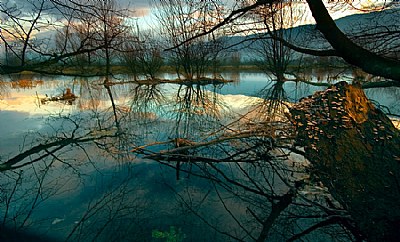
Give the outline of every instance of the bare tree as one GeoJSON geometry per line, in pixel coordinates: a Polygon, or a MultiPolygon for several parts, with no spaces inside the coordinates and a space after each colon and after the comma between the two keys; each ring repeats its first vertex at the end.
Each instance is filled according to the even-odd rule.
{"type": "Polygon", "coordinates": [[[27,0],[13,4],[10,3],[2,4],[0,10],[3,18],[0,37],[5,46],[6,60],[8,59],[8,63],[2,63],[2,73],[16,73],[27,70],[44,73],[64,73],[57,68],[51,68],[55,65],[70,58],[77,56],[87,55],[88,62],[91,62],[91,53],[103,51],[105,59],[106,71],[104,72],[109,72],[113,49],[118,50],[122,39],[117,40],[125,30],[122,23],[122,19],[124,12],[118,10],[114,1],[91,1],[83,3],[82,1],[49,0],[33,1],[27,0]],[[15,63],[10,63],[12,57],[15,63]],[[22,9],[27,12],[22,13],[20,9],[22,9]],[[49,33],[47,37],[43,32],[49,33]],[[56,41],[56,46],[51,42],[56,41]]]}
{"type": "MultiPolygon", "coordinates": [[[[361,207],[361,203],[367,204],[367,198],[371,193],[363,191],[364,187],[375,194],[380,194],[384,188],[383,183],[377,187],[368,185],[371,181],[365,180],[359,184],[363,189],[359,189],[355,194],[350,195],[350,190],[344,188],[352,182],[339,179],[332,179],[333,173],[326,175],[324,169],[330,169],[335,167],[327,164],[322,165],[325,158],[318,153],[319,148],[314,142],[319,139],[307,132],[302,133],[303,128],[299,129],[301,137],[297,138],[309,144],[304,153],[300,152],[308,158],[313,164],[312,168],[322,173],[320,178],[324,177],[324,185],[333,191],[332,195],[338,200],[343,208],[347,209],[349,220],[345,218],[331,218],[316,224],[294,236],[290,240],[297,238],[302,235],[306,235],[310,231],[334,223],[345,227],[352,235],[355,240],[367,239],[373,241],[385,240],[396,241],[399,236],[394,227],[398,226],[398,215],[387,211],[397,206],[390,201],[398,201],[398,192],[394,180],[398,180],[398,174],[392,171],[398,170],[397,156],[398,152],[398,147],[392,138],[399,136],[391,123],[377,112],[375,117],[369,114],[367,120],[360,121],[359,117],[355,117],[351,110],[345,110],[345,115],[350,115],[350,119],[344,118],[342,127],[353,130],[358,128],[364,130],[363,126],[375,121],[382,124],[383,129],[390,137],[389,143],[385,145],[392,157],[385,155],[379,159],[389,170],[385,168],[378,171],[374,170],[374,162],[367,163],[369,168],[367,173],[371,172],[378,177],[384,177],[383,173],[392,173],[393,179],[385,180],[386,187],[392,187],[394,190],[389,197],[385,197],[380,205],[369,205],[375,209],[381,211],[371,214],[366,214],[357,209],[361,207]],[[380,228],[373,228],[369,225],[378,223],[380,228]]],[[[339,56],[349,63],[360,67],[368,73],[385,77],[397,82],[399,80],[398,69],[399,63],[397,59],[393,59],[393,54],[389,57],[382,51],[380,56],[377,51],[362,47],[345,35],[334,23],[322,1],[316,0],[307,1],[317,23],[317,27],[328,41],[333,49],[316,50],[299,47],[282,39],[279,40],[287,46],[304,53],[325,56],[339,56]]],[[[276,3],[276,1],[257,1],[233,10],[226,18],[209,30],[185,40],[177,45],[177,48],[197,38],[211,33],[221,27],[229,24],[256,9],[276,3]]],[[[315,111],[317,100],[323,100],[316,94],[311,105],[309,100],[305,100],[302,104],[308,108],[298,107],[298,111],[307,117],[302,119],[311,123],[301,122],[306,129],[318,122],[320,116],[328,113],[315,111]]],[[[361,110],[365,113],[376,109],[356,100],[363,99],[362,94],[351,87],[345,93],[352,96],[346,96],[347,103],[355,104],[356,110],[361,110]],[[354,100],[355,95],[360,99],[354,100]]],[[[341,174],[352,180],[353,176],[346,172],[349,171],[357,173],[359,169],[349,164],[341,174]]],[[[340,147],[346,147],[346,152],[359,152],[362,148],[344,145],[337,140],[334,144],[340,147]]],[[[342,156],[335,156],[328,162],[343,162],[347,164],[342,156]]],[[[369,135],[367,133],[354,136],[354,140],[362,140],[369,135]]],[[[203,144],[192,144],[186,150],[195,149],[203,144]]],[[[202,159],[212,164],[213,159],[208,157],[202,159]]],[[[328,105],[335,105],[336,101],[328,99],[328,105]]],[[[355,159],[365,160],[363,155],[358,154],[355,159]]],[[[335,98],[342,100],[344,95],[340,89],[340,95],[335,98]]],[[[326,207],[337,207],[330,202],[326,202],[326,207]]],[[[162,156],[171,154],[167,152],[161,154],[162,160],[169,160],[162,156]]],[[[341,108],[334,120],[340,119],[341,108]]],[[[178,147],[178,158],[183,149],[178,147]]],[[[332,88],[333,91],[341,88],[337,86],[332,88]]],[[[332,150],[328,148],[323,151],[328,153],[332,150]]],[[[316,127],[313,132],[321,133],[316,127]]],[[[192,155],[189,162],[196,160],[192,155]]],[[[386,140],[387,136],[377,138],[386,140]]],[[[379,153],[382,151],[373,151],[373,154],[379,153]]],[[[260,235],[261,240],[267,238],[260,235]]],[[[231,179],[233,183],[238,179],[231,179]]],[[[377,127],[375,133],[379,134],[377,127]]],[[[161,156],[154,155],[157,159],[161,156]]],[[[266,156],[267,152],[261,152],[266,156]]],[[[370,158],[374,161],[378,158],[370,158]]]]}
{"type": "Polygon", "coordinates": [[[2,16],[0,38],[4,44],[5,50],[6,65],[10,65],[13,67],[26,65],[29,61],[30,56],[34,53],[41,53],[41,42],[34,37],[39,33],[40,29],[45,29],[50,27],[50,23],[43,20],[49,15],[48,9],[51,9],[47,0],[42,0],[40,1],[27,1],[25,5],[19,6],[10,2],[1,5],[0,12],[2,16]],[[28,13],[22,12],[27,9],[28,13]],[[14,63],[10,62],[13,58],[14,63]]]}
{"type": "Polygon", "coordinates": [[[260,17],[264,23],[265,29],[265,34],[258,34],[260,39],[254,45],[256,52],[262,58],[258,62],[259,68],[268,75],[271,73],[278,81],[285,81],[286,77],[283,75],[288,73],[288,66],[294,60],[294,51],[282,43],[279,39],[284,39],[289,42],[295,41],[296,37],[292,32],[291,29],[295,24],[301,13],[296,12],[291,5],[292,3],[277,2],[261,8],[255,12],[255,18],[260,17]]]}
{"type": "MultiPolygon", "coordinates": [[[[182,0],[161,0],[158,6],[159,12],[158,18],[162,25],[161,34],[166,37],[167,44],[167,48],[175,46],[184,41],[193,37],[202,32],[209,30],[211,26],[219,20],[223,9],[219,3],[209,4],[203,1],[182,0]]],[[[183,75],[184,78],[190,80],[204,77],[209,68],[217,61],[217,56],[223,47],[223,43],[218,32],[185,43],[177,48],[170,49],[170,64],[174,66],[178,75],[183,75]]]]}
{"type": "Polygon", "coordinates": [[[136,80],[138,76],[142,75],[149,79],[155,80],[160,70],[164,63],[162,54],[161,39],[157,39],[151,31],[141,30],[138,25],[136,28],[132,28],[132,32],[134,36],[130,37],[131,41],[124,41],[124,51],[122,55],[123,62],[127,64],[129,68],[133,73],[136,80]]]}

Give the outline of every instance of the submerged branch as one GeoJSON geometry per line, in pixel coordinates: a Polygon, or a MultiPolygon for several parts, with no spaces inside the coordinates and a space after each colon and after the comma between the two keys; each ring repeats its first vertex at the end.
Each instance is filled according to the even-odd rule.
{"type": "MultiPolygon", "coordinates": [[[[260,133],[256,133],[253,131],[247,131],[236,135],[226,136],[221,137],[210,141],[202,142],[194,143],[196,142],[191,142],[191,144],[186,146],[183,146],[172,149],[167,150],[163,150],[158,153],[154,153],[146,155],[145,158],[153,159],[151,158],[156,157],[171,155],[176,154],[177,154],[190,150],[217,144],[222,143],[226,141],[241,139],[245,138],[264,137],[271,137],[271,135],[270,134],[260,133]]],[[[145,146],[148,147],[154,145],[164,144],[168,143],[172,143],[174,142],[172,139],[171,141],[163,142],[158,142],[145,146]]],[[[137,152],[140,150],[144,153],[146,152],[142,149],[146,147],[141,146],[143,147],[138,147],[130,151],[133,152],[137,152]]]]}
{"type": "Polygon", "coordinates": [[[8,170],[16,169],[26,165],[27,164],[31,164],[40,160],[69,145],[89,142],[98,140],[106,138],[115,137],[115,135],[101,135],[103,136],[91,137],[83,137],[77,138],[73,137],[65,138],[60,138],[56,141],[44,144],[40,144],[33,147],[17,155],[5,162],[0,165],[0,172],[8,170]],[[47,153],[27,163],[16,166],[19,162],[21,162],[30,156],[41,152],[46,151],[47,153]],[[54,147],[55,147],[50,153],[48,150],[54,147]]]}

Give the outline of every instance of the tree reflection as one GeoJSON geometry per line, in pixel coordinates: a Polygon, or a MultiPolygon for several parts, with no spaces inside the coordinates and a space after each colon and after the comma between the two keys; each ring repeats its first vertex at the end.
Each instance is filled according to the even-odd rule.
{"type": "Polygon", "coordinates": [[[179,168],[180,172],[205,179],[212,184],[213,189],[198,200],[188,194],[177,191],[178,197],[188,210],[199,218],[217,232],[234,240],[245,241],[263,241],[268,240],[277,241],[290,240],[304,236],[327,225],[328,229],[317,233],[319,237],[332,238],[331,236],[349,238],[347,232],[335,224],[346,224],[350,229],[353,223],[345,216],[345,211],[340,208],[321,185],[309,181],[307,174],[307,163],[292,152],[294,151],[299,154],[303,152],[291,149],[291,146],[273,138],[273,133],[256,133],[256,132],[236,134],[228,136],[229,129],[226,129],[223,136],[217,136],[214,140],[202,143],[195,143],[190,146],[182,147],[146,156],[171,167],[179,168]],[[206,211],[202,205],[205,199],[219,202],[224,211],[214,217],[206,211]],[[175,161],[190,164],[190,166],[175,167],[171,162],[175,161]],[[226,217],[225,224],[217,220],[218,216],[226,217]],[[329,234],[331,228],[335,231],[335,235],[329,234]],[[189,156],[182,151],[190,151],[189,156]]]}
{"type": "Polygon", "coordinates": [[[8,82],[6,82],[0,79],[0,100],[8,96],[9,94],[9,87],[8,82]]]}
{"type": "MultiPolygon", "coordinates": [[[[218,97],[216,93],[211,91],[206,90],[205,85],[195,84],[189,84],[187,85],[180,85],[175,97],[174,103],[175,103],[174,111],[176,112],[176,121],[175,134],[177,138],[185,138],[192,137],[195,135],[200,135],[197,131],[208,130],[214,126],[215,122],[220,119],[222,105],[218,101],[218,97]]],[[[214,90],[217,88],[214,85],[214,90]]]]}
{"type": "MultiPolygon", "coordinates": [[[[173,138],[173,144],[176,148],[188,146],[192,145],[192,140],[198,140],[207,138],[206,134],[218,125],[218,120],[220,119],[221,105],[218,101],[217,94],[206,90],[204,85],[196,84],[189,84],[187,85],[180,85],[176,94],[174,102],[174,111],[176,115],[176,121],[173,134],[171,134],[173,138]]],[[[178,180],[180,176],[179,174],[181,162],[178,160],[176,164],[176,177],[178,180]]],[[[191,154],[185,151],[181,154],[187,156],[191,154]]]]}
{"type": "Polygon", "coordinates": [[[183,89],[185,100],[179,107],[186,111],[177,120],[177,124],[183,125],[183,131],[177,134],[188,134],[189,129],[207,138],[194,140],[156,153],[141,149],[146,158],[153,159],[176,170],[176,178],[181,179],[180,173],[187,174],[190,179],[205,179],[212,188],[202,192],[197,196],[182,191],[173,186],[169,187],[176,192],[177,198],[190,213],[197,217],[212,229],[227,239],[242,241],[292,241],[303,238],[312,240],[317,237],[329,240],[359,240],[361,236],[347,213],[331,196],[323,185],[310,180],[308,174],[309,164],[304,158],[304,152],[294,146],[294,130],[285,114],[288,110],[285,101],[285,93],[282,82],[272,83],[271,89],[265,88],[266,100],[257,104],[255,108],[230,124],[218,123],[218,115],[212,111],[204,113],[221,129],[203,129],[206,124],[204,118],[199,126],[192,125],[201,111],[198,106],[206,109],[206,104],[190,97],[196,93],[196,89],[192,90],[187,87],[183,89]],[[205,201],[218,201],[221,211],[214,216],[208,213],[205,201]]]}
{"type": "Polygon", "coordinates": [[[272,81],[262,89],[260,93],[265,101],[264,102],[262,106],[263,107],[261,112],[263,112],[271,116],[272,120],[276,115],[282,115],[287,109],[287,101],[288,101],[285,89],[284,90],[284,85],[285,81],[278,80],[276,81],[272,81]]]}
{"type": "Polygon", "coordinates": [[[166,104],[167,102],[165,95],[162,90],[158,84],[138,84],[131,89],[130,96],[131,97],[130,102],[130,110],[132,115],[136,118],[141,118],[147,120],[156,118],[155,111],[160,111],[159,108],[166,104]]]}
{"type": "Polygon", "coordinates": [[[193,83],[179,85],[123,83],[104,82],[103,78],[91,80],[83,78],[75,80],[79,110],[71,113],[57,113],[47,120],[46,127],[26,135],[20,145],[20,153],[1,154],[1,194],[2,226],[18,232],[38,229],[45,237],[51,235],[70,241],[103,240],[127,240],[132,237],[136,240],[151,240],[152,231],[167,231],[172,226],[186,235],[189,240],[198,241],[204,238],[214,241],[285,241],[322,239],[327,240],[361,240],[360,236],[347,212],[333,199],[325,187],[308,176],[310,167],[304,156],[304,151],[295,145],[295,131],[288,118],[284,82],[273,82],[263,90],[263,98],[254,98],[255,104],[249,112],[242,114],[231,113],[223,95],[218,94],[218,86],[193,83]],[[58,211],[62,206],[65,211],[58,211]]]}
{"type": "MultiPolygon", "coordinates": [[[[82,189],[81,183],[87,181],[84,177],[96,171],[100,172],[110,166],[100,160],[112,160],[119,161],[128,142],[124,132],[116,125],[115,120],[106,117],[111,115],[107,110],[91,110],[92,112],[73,114],[59,113],[47,119],[46,125],[40,130],[26,134],[20,144],[20,153],[1,154],[0,161],[2,195],[1,199],[2,220],[2,227],[7,227],[10,233],[18,233],[32,229],[37,229],[46,236],[54,236],[58,233],[46,234],[50,227],[54,226],[64,219],[55,218],[46,210],[46,206],[53,206],[55,201],[68,204],[68,194],[75,194],[75,189],[82,189]]],[[[69,224],[66,228],[61,229],[61,237],[66,230],[71,229],[69,224]]],[[[5,234],[3,238],[8,240],[13,238],[5,234]]],[[[117,199],[108,200],[108,206],[117,199]]],[[[71,236],[75,236],[75,232],[71,232],[71,236]]],[[[107,200],[112,196],[108,193],[107,200]]],[[[125,156],[123,160],[130,160],[125,156]]],[[[82,226],[81,222],[75,226],[82,226]]],[[[83,233],[81,228],[78,233],[83,233]]],[[[60,216],[60,212],[54,213],[60,216]]]]}
{"type": "MultiPolygon", "coordinates": [[[[72,241],[106,239],[125,240],[129,237],[142,238],[150,238],[152,229],[150,219],[154,219],[156,210],[174,211],[161,204],[148,206],[147,199],[155,195],[148,193],[151,189],[144,186],[137,178],[136,166],[129,164],[134,158],[128,151],[142,142],[141,125],[151,119],[173,99],[167,97],[159,85],[102,85],[102,80],[96,81],[84,78],[75,80],[79,97],[77,101],[81,111],[74,113],[58,113],[48,118],[46,126],[37,132],[25,135],[20,153],[12,154],[8,158],[2,154],[2,200],[3,220],[2,227],[12,228],[15,233],[38,229],[43,236],[54,236],[72,241]],[[44,207],[58,207],[55,203],[64,204],[66,212],[50,214],[44,207]],[[97,192],[90,191],[82,193],[92,186],[97,192]],[[92,179],[101,184],[92,184],[92,179]]],[[[213,101],[203,87],[196,89],[189,87],[185,95],[181,93],[176,96],[181,103],[169,105],[174,108],[162,111],[178,118],[168,125],[184,130],[183,114],[197,115],[207,117],[213,101]]],[[[159,222],[161,228],[168,222],[159,222]]],[[[166,216],[172,216],[173,212],[166,212],[166,216]]],[[[159,138],[156,133],[152,138],[159,138]]],[[[196,132],[192,126],[191,133],[196,132]]],[[[165,130],[166,135],[172,135],[165,130]]],[[[175,207],[175,203],[168,207],[175,207]]],[[[196,122],[201,122],[199,117],[196,122]]]]}
{"type": "MultiPolygon", "coordinates": [[[[112,182],[105,183],[103,188],[97,188],[100,195],[96,195],[90,198],[87,206],[79,216],[79,220],[75,221],[75,224],[64,241],[73,241],[113,240],[119,241],[128,240],[133,237],[136,238],[145,238],[149,230],[145,227],[150,216],[153,216],[148,208],[149,204],[146,197],[147,195],[145,190],[141,190],[141,187],[137,185],[132,171],[128,171],[120,177],[112,177],[116,180],[112,182]]],[[[132,168],[125,166],[126,169],[131,170],[132,168]]]]}

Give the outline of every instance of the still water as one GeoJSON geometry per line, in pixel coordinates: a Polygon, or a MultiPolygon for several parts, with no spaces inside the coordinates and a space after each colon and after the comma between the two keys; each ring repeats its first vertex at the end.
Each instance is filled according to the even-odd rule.
{"type": "MultiPolygon", "coordinates": [[[[264,158],[271,163],[260,163],[259,153],[268,148],[260,144],[249,153],[249,148],[255,141],[248,138],[214,144],[215,139],[223,140],[227,133],[236,131],[231,124],[237,124],[239,116],[247,114],[265,99],[280,97],[289,102],[294,102],[323,88],[288,81],[282,87],[274,91],[274,83],[261,73],[224,73],[225,79],[236,79],[236,82],[216,85],[136,84],[128,82],[130,77],[118,76],[112,80],[117,84],[105,87],[101,78],[31,76],[3,77],[0,86],[0,158],[1,162],[0,185],[0,225],[8,231],[3,237],[10,240],[19,235],[15,242],[32,235],[33,240],[68,241],[233,241],[238,240],[253,241],[262,229],[258,217],[268,217],[265,211],[271,211],[271,194],[285,194],[289,189],[287,183],[299,178],[304,159],[293,154],[282,156],[264,158]],[[155,156],[163,152],[185,146],[180,140],[205,145],[194,153],[189,150],[178,151],[169,156],[155,156]],[[287,168],[277,171],[277,161],[301,167],[284,182],[279,177],[286,172],[287,168]],[[68,88],[78,97],[74,100],[41,101],[64,94],[68,88]],[[224,159],[237,162],[219,162],[224,159]]],[[[286,214],[270,232],[270,241],[283,241],[317,220],[295,220],[286,214]]],[[[369,97],[395,114],[400,114],[400,88],[366,90],[369,97]]],[[[308,235],[308,239],[334,240],[330,233],[308,235]]],[[[294,211],[301,213],[302,209],[291,205],[288,214],[294,211]]],[[[166,73],[164,78],[172,78],[166,73]]]]}

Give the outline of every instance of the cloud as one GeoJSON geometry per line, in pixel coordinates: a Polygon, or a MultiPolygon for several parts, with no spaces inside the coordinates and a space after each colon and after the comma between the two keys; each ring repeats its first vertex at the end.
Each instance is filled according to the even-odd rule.
{"type": "Polygon", "coordinates": [[[130,15],[133,17],[144,17],[148,15],[149,15],[151,6],[151,0],[134,0],[136,1],[130,0],[116,0],[118,5],[120,8],[129,10],[132,14],[130,15]]]}
{"type": "Polygon", "coordinates": [[[133,17],[144,17],[149,15],[150,13],[150,8],[135,8],[133,13],[133,17]]]}
{"type": "Polygon", "coordinates": [[[116,0],[121,7],[138,8],[149,8],[151,4],[151,0],[120,0],[116,0]]]}

